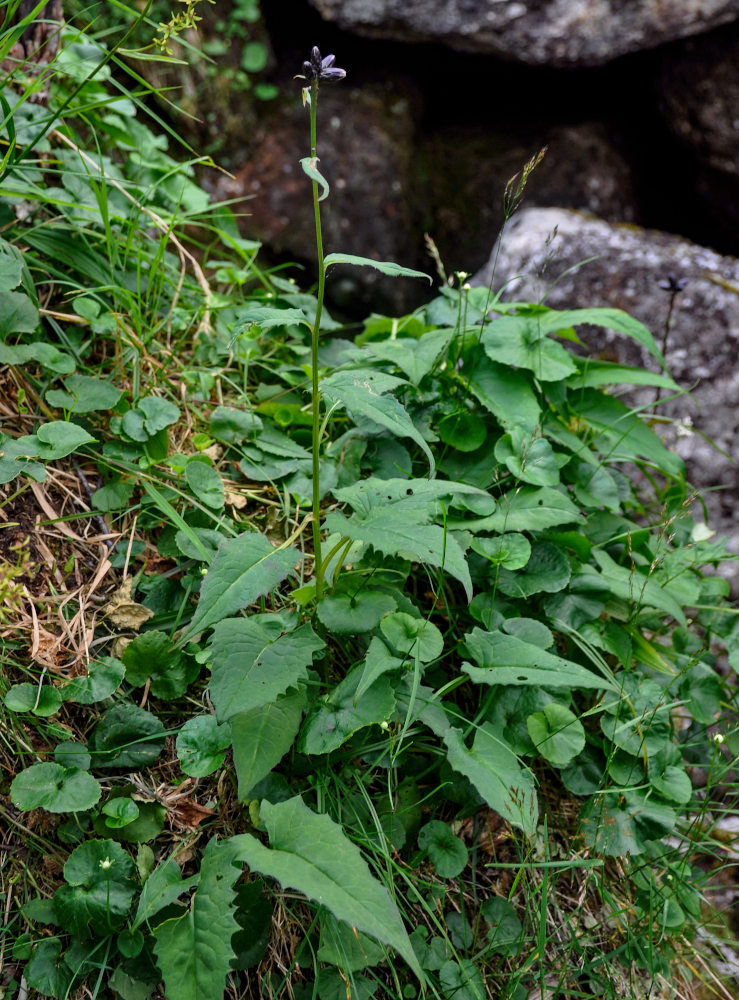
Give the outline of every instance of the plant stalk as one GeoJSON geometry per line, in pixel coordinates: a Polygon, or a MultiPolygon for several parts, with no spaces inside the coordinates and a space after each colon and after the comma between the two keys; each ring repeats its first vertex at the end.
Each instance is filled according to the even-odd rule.
{"type": "MultiPolygon", "coordinates": [[[[312,330],[311,372],[312,376],[312,525],[314,552],[314,569],[316,584],[316,600],[322,597],[323,582],[320,513],[320,394],[318,356],[318,349],[325,284],[325,270],[318,185],[317,180],[312,180],[312,190],[317,253],[318,273],[317,303],[315,318],[312,330]]],[[[311,86],[310,123],[311,159],[317,159],[317,113],[318,79],[314,79],[311,86]]]]}

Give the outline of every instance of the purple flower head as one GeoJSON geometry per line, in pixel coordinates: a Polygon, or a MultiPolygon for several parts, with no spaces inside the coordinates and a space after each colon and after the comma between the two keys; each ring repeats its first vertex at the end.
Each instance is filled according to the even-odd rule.
{"type": "Polygon", "coordinates": [[[667,274],[666,278],[658,282],[660,288],[675,295],[684,290],[687,284],[687,279],[683,278],[678,278],[674,271],[667,274]]]}
{"type": "Polygon", "coordinates": [[[319,48],[314,46],[311,52],[310,59],[303,62],[303,74],[299,77],[309,82],[318,81],[332,82],[344,79],[347,71],[334,66],[336,57],[332,54],[322,58],[319,48]]]}

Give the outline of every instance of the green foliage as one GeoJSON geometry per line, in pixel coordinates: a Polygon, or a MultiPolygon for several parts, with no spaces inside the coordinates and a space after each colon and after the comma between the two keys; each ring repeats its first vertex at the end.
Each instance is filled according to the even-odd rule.
{"type": "MultiPolygon", "coordinates": [[[[418,979],[444,1000],[527,997],[544,962],[590,970],[566,989],[606,996],[599,968],[629,964],[664,974],[662,954],[700,918],[699,874],[685,860],[700,854],[700,831],[737,747],[735,705],[715,658],[739,662],[739,632],[720,577],[702,573],[728,556],[692,518],[682,462],[665,447],[650,419],[608,390],[619,385],[676,387],[669,376],[585,358],[576,353],[580,323],[601,326],[633,339],[663,363],[650,331],[618,310],[553,311],[542,304],[503,304],[486,289],[447,288],[409,317],[369,317],[355,341],[323,308],[325,272],[334,264],[371,266],[388,275],[426,277],[396,264],[322,253],[316,296],[259,267],[226,207],[210,205],[193,168],[167,153],[167,139],[146,124],[137,88],[125,86],[125,49],[71,24],[49,80],[49,109],[33,102],[21,69],[4,81],[0,358],[20,385],[18,422],[2,425],[0,480],[19,492],[44,481],[50,465],[100,476],[89,503],[125,539],[108,553],[111,574],[125,569],[127,585],[92,622],[91,658],[72,673],[39,671],[14,642],[1,698],[20,766],[8,786],[13,809],[58,814],[52,841],[64,882],[25,904],[14,946],[30,988],[53,998],[96,982],[127,998],[150,997],[161,980],[168,997],[220,1000],[225,988],[252,990],[255,965],[268,962],[259,987],[280,996],[285,968],[301,970],[292,992],[328,999],[418,995],[418,979]],[[548,904],[564,877],[556,934],[547,932],[548,904]],[[586,900],[595,926],[561,901],[586,900]],[[691,766],[708,774],[708,789],[695,794],[691,766]],[[277,947],[269,933],[290,926],[277,947]]],[[[0,578],[8,616],[18,612],[25,561],[0,578]]],[[[305,160],[320,234],[319,194],[326,195],[314,150],[305,160]]],[[[196,3],[163,26],[164,47],[196,19],[196,3]]],[[[242,0],[225,17],[252,25],[259,8],[242,0]]],[[[264,53],[245,46],[245,72],[258,72],[264,53]]],[[[317,80],[308,109],[315,127],[317,80]]]]}

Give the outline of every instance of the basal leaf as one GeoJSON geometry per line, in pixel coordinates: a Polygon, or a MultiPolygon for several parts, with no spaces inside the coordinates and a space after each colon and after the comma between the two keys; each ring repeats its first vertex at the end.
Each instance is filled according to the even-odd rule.
{"type": "Polygon", "coordinates": [[[541,592],[555,593],[564,589],[570,580],[571,570],[566,556],[559,547],[547,541],[539,541],[532,546],[531,555],[525,566],[516,572],[502,568],[498,575],[498,586],[508,596],[524,599],[541,592]]]}
{"type": "Polygon", "coordinates": [[[395,905],[384,886],[373,877],[357,846],[348,839],[341,828],[327,816],[314,813],[298,797],[276,804],[261,802],[260,819],[266,826],[271,848],[267,848],[249,833],[236,836],[229,842],[237,847],[240,859],[246,862],[252,870],[276,879],[285,888],[292,888],[324,906],[338,919],[396,949],[420,979],[424,977],[395,905]]]}
{"type": "Polygon", "coordinates": [[[386,395],[390,388],[384,388],[390,377],[375,371],[360,370],[356,371],[339,371],[323,380],[321,388],[322,394],[330,404],[341,404],[360,426],[363,419],[368,419],[399,437],[410,437],[423,451],[428,459],[431,472],[435,469],[434,457],[428,445],[403,406],[394,396],[386,395]]]}
{"type": "Polygon", "coordinates": [[[469,779],[491,808],[529,835],[535,834],[538,817],[538,808],[533,775],[518,759],[508,746],[502,734],[489,723],[484,723],[476,732],[472,748],[468,750],[458,729],[450,728],[443,737],[448,749],[447,758],[451,767],[469,779]]]}
{"type": "Polygon", "coordinates": [[[247,801],[252,789],[270,773],[292,746],[299,731],[303,712],[307,702],[305,688],[301,687],[298,691],[292,691],[261,707],[236,714],[230,719],[233,749],[234,766],[238,781],[238,801],[247,801]]]}
{"type": "Polygon", "coordinates": [[[608,678],[595,674],[578,664],[544,650],[539,646],[498,630],[486,632],[476,628],[465,637],[465,645],[479,666],[462,663],[462,670],[470,676],[473,681],[489,684],[514,685],[531,685],[618,690],[617,686],[608,678]]]}
{"type": "Polygon", "coordinates": [[[95,438],[81,427],[74,423],[62,421],[54,421],[41,425],[35,433],[40,445],[38,453],[40,458],[44,460],[54,460],[65,457],[84,445],[95,442],[95,438]]]}
{"type": "Polygon", "coordinates": [[[431,285],[432,279],[427,273],[400,266],[394,262],[378,261],[369,258],[341,253],[331,253],[324,258],[324,264],[326,268],[336,264],[348,264],[358,266],[369,266],[386,275],[394,277],[405,276],[426,279],[431,285]]]}
{"type": "Polygon", "coordinates": [[[42,808],[52,813],[73,812],[81,812],[91,808],[99,800],[101,793],[100,785],[88,772],[77,767],[66,768],[57,763],[45,762],[34,764],[17,774],[10,786],[10,797],[13,804],[22,811],[42,808]]]}
{"type": "Polygon", "coordinates": [[[121,398],[123,391],[105,380],[89,376],[75,374],[70,376],[64,383],[64,390],[51,390],[46,393],[46,398],[50,405],[62,408],[74,413],[81,413],[112,409],[121,398]]]}
{"type": "Polygon", "coordinates": [[[228,619],[218,623],[214,630],[211,648],[213,659],[209,690],[219,721],[225,721],[237,714],[268,705],[285,692],[308,678],[308,669],[312,664],[314,655],[323,650],[324,644],[308,624],[287,633],[281,617],[264,614],[245,618],[228,619]]]}
{"type": "Polygon", "coordinates": [[[582,324],[594,325],[627,335],[643,346],[664,365],[664,359],[649,329],[642,323],[624,311],[617,309],[596,307],[564,311],[546,310],[538,319],[540,329],[544,333],[555,333],[582,324]]]}
{"type": "Polygon", "coordinates": [[[381,676],[386,673],[401,669],[403,665],[403,660],[393,656],[385,644],[379,636],[374,636],[371,640],[366,653],[361,678],[357,686],[355,697],[360,698],[367,689],[381,676]]]}
{"type": "Polygon", "coordinates": [[[174,860],[168,859],[159,864],[147,879],[142,890],[132,927],[135,929],[144,924],[150,923],[156,914],[175,901],[183,894],[198,884],[200,877],[200,872],[183,881],[178,865],[174,860]]]}
{"type": "Polygon", "coordinates": [[[231,938],[239,929],[234,913],[235,892],[233,887],[241,869],[234,864],[239,858],[237,837],[219,844],[213,839],[206,848],[202,861],[199,884],[188,911],[183,916],[168,920],[158,926],[154,931],[155,943],[154,948],[163,977],[167,996],[183,1000],[200,1000],[222,996],[232,957],[231,938]]]}
{"type": "Polygon", "coordinates": [[[67,701],[72,701],[82,704],[91,704],[103,700],[113,694],[123,681],[125,674],[125,668],[122,662],[116,658],[104,656],[90,662],[87,666],[87,675],[82,675],[72,678],[61,690],[62,697],[67,701]]]}
{"type": "Polygon", "coordinates": [[[538,315],[505,315],[484,327],[482,342],[486,353],[491,360],[510,366],[531,370],[540,381],[559,381],[577,370],[571,354],[559,344],[547,337],[538,315]]]}
{"type": "Polygon", "coordinates": [[[644,369],[591,358],[576,358],[575,361],[579,369],[578,373],[567,378],[567,385],[573,389],[588,388],[596,388],[613,385],[644,385],[665,388],[673,392],[680,392],[680,388],[674,380],[667,375],[655,373],[644,369]]]}
{"type": "Polygon", "coordinates": [[[286,578],[301,556],[291,547],[275,549],[265,535],[255,532],[246,532],[234,538],[227,539],[219,548],[204,579],[196,612],[183,640],[246,608],[261,596],[267,594],[286,578]]]}
{"type": "Polygon", "coordinates": [[[476,521],[450,522],[450,527],[477,531],[513,532],[541,530],[561,524],[574,522],[582,523],[585,519],[566,494],[550,487],[536,487],[526,486],[508,491],[499,501],[498,507],[494,513],[476,521]]]}
{"type": "Polygon", "coordinates": [[[356,634],[372,631],[384,616],[395,610],[396,602],[394,598],[387,594],[370,590],[360,590],[357,594],[341,593],[324,597],[316,606],[317,617],[332,632],[338,634],[356,634]]]}
{"type": "Polygon", "coordinates": [[[419,338],[411,337],[400,337],[395,339],[380,341],[369,341],[364,344],[365,349],[378,358],[390,362],[400,369],[414,385],[418,385],[424,376],[430,372],[437,360],[449,343],[455,331],[449,328],[429,331],[419,338]]]}
{"type": "Polygon", "coordinates": [[[329,753],[339,747],[361,728],[387,720],[393,713],[395,706],[394,692],[386,678],[380,677],[358,697],[357,690],[362,677],[362,667],[356,667],[334,689],[315,703],[305,721],[299,743],[299,748],[302,752],[315,755],[329,753]]]}
{"type": "Polygon", "coordinates": [[[207,714],[192,717],[186,720],[177,736],[176,748],[181,767],[184,773],[196,777],[205,777],[221,767],[225,759],[227,749],[231,742],[231,732],[226,724],[219,725],[213,715],[207,714]]]}
{"type": "Polygon", "coordinates": [[[543,437],[532,437],[516,429],[511,433],[507,434],[498,440],[495,447],[495,456],[498,461],[504,464],[516,479],[537,486],[556,486],[560,481],[559,466],[549,441],[543,437]]]}
{"type": "Polygon", "coordinates": [[[681,625],[685,626],[686,619],[682,608],[676,599],[669,593],[668,589],[635,568],[631,569],[620,566],[603,550],[595,548],[592,552],[604,575],[604,585],[615,595],[633,604],[650,606],[663,611],[675,618],[681,625]]]}
{"type": "Polygon", "coordinates": [[[348,504],[358,513],[365,515],[375,508],[380,507],[385,511],[391,510],[398,506],[405,512],[412,509],[416,518],[430,519],[438,508],[438,501],[460,496],[489,499],[489,493],[464,483],[452,482],[436,479],[401,479],[397,478],[385,479],[371,477],[359,481],[351,486],[334,490],[333,494],[339,502],[348,504]]]}
{"type": "Polygon", "coordinates": [[[381,552],[424,563],[440,568],[461,582],[470,600],[472,596],[472,586],[468,568],[461,548],[453,536],[438,525],[419,524],[417,517],[401,515],[400,511],[385,512],[378,506],[362,519],[355,515],[348,519],[338,512],[331,512],[326,518],[325,523],[327,530],[369,545],[381,552]]]}
{"type": "Polygon", "coordinates": [[[541,418],[541,410],[531,384],[531,378],[525,372],[491,360],[482,354],[471,362],[469,370],[464,372],[469,388],[483,405],[492,413],[504,428],[517,427],[530,433],[536,430],[541,418]]]}
{"type": "Polygon", "coordinates": [[[527,729],[532,742],[540,754],[555,767],[564,767],[581,752],[585,744],[585,731],[579,719],[566,707],[556,702],[550,702],[544,706],[542,711],[529,715],[527,719],[527,729]]]}
{"type": "Polygon", "coordinates": [[[189,461],[185,468],[185,477],[190,488],[195,496],[204,504],[211,509],[220,510],[224,505],[225,491],[223,481],[217,471],[209,464],[199,461],[189,461]]]}
{"type": "Polygon", "coordinates": [[[77,847],[70,855],[64,867],[64,876],[67,883],[56,891],[53,898],[54,912],[64,927],[81,937],[89,937],[98,926],[117,927],[121,925],[129,910],[136,888],[133,877],[135,871],[133,862],[125,850],[113,840],[89,840],[77,847]]]}

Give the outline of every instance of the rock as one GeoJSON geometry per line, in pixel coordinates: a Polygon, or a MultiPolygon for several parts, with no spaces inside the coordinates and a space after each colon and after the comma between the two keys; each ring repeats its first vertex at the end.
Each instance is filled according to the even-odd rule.
{"type": "MultiPolygon", "coordinates": [[[[410,100],[391,87],[366,87],[360,90],[344,85],[320,89],[318,138],[319,168],[330,184],[330,196],[321,204],[324,252],[347,252],[415,267],[424,255],[422,236],[414,237],[409,194],[415,125],[410,100]]],[[[264,242],[272,251],[314,267],[316,248],[310,183],[298,161],[309,154],[309,112],[301,106],[298,86],[289,101],[273,102],[263,109],[260,125],[253,136],[247,138],[241,165],[231,177],[219,175],[209,183],[216,199],[249,198],[234,210],[244,213],[239,223],[244,235],[264,242]]],[[[327,282],[327,293],[334,303],[353,313],[367,308],[404,310],[415,283],[386,278],[370,268],[334,268],[327,282]]]]}
{"type": "Polygon", "coordinates": [[[529,177],[524,195],[526,205],[561,206],[587,210],[605,219],[637,222],[636,198],[631,170],[605,126],[595,123],[584,123],[576,126],[559,126],[524,138],[498,134],[481,127],[452,127],[436,131],[421,147],[421,163],[428,179],[425,209],[428,231],[437,245],[449,274],[459,270],[473,271],[481,267],[489,253],[490,233],[499,229],[503,222],[503,199],[506,183],[546,144],[547,154],[529,177]]]}
{"type": "Polygon", "coordinates": [[[657,88],[658,102],[671,130],[704,164],[739,177],[739,24],[672,46],[663,54],[657,88]]]}
{"type": "Polygon", "coordinates": [[[602,65],[626,53],[649,49],[668,41],[703,32],[719,25],[739,19],[739,0],[559,0],[403,0],[310,0],[324,18],[356,33],[401,41],[439,42],[461,50],[488,53],[529,64],[566,67],[602,65]]]}
{"type": "Polygon", "coordinates": [[[730,246],[734,243],[739,222],[739,24],[670,47],[663,55],[657,86],[657,100],[665,120],[672,133],[692,156],[696,166],[695,191],[703,205],[712,229],[730,246]]]}
{"type": "MultiPolygon", "coordinates": [[[[505,299],[542,300],[555,309],[611,306],[625,310],[645,323],[664,347],[670,374],[688,394],[660,404],[659,412],[673,419],[661,432],[669,445],[685,459],[689,480],[699,489],[708,509],[710,526],[730,536],[730,551],[739,552],[739,471],[733,457],[739,453],[739,262],[671,235],[603,221],[578,212],[558,209],[526,209],[514,217],[503,235],[495,269],[494,287],[505,287],[505,299]],[[675,296],[670,327],[665,341],[665,329],[671,294],[659,286],[671,274],[686,284],[675,296]],[[703,435],[712,440],[721,451],[712,446],[703,435]]],[[[655,369],[654,361],[632,340],[600,330],[581,334],[589,353],[655,369]]],[[[472,280],[477,284],[490,283],[495,250],[488,263],[472,280]]],[[[649,404],[654,398],[654,390],[643,390],[631,396],[636,403],[649,404]]]]}

